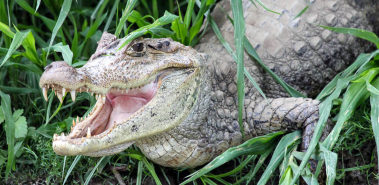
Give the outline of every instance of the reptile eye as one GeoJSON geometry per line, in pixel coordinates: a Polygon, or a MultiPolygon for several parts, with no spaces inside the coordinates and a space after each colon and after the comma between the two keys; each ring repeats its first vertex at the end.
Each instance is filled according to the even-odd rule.
{"type": "Polygon", "coordinates": [[[134,44],[132,47],[133,50],[137,52],[139,52],[143,51],[143,43],[136,43],[138,44],[134,44]]]}
{"type": "Polygon", "coordinates": [[[162,48],[162,43],[160,41],[157,45],[157,48],[160,49],[162,48]]]}
{"type": "Polygon", "coordinates": [[[170,44],[170,42],[168,41],[164,41],[164,44],[167,46],[171,45],[170,44]]]}

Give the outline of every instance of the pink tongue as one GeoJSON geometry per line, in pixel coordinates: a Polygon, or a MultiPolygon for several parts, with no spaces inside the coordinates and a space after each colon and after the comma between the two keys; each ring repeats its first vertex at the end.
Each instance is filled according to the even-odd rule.
{"type": "Polygon", "coordinates": [[[113,109],[113,110],[110,116],[108,124],[106,129],[109,129],[107,128],[114,125],[110,123],[112,123],[116,122],[117,123],[121,122],[125,119],[129,117],[135,112],[148,103],[149,100],[143,99],[143,98],[127,96],[122,96],[112,97],[112,95],[107,95],[107,100],[111,102],[113,109]]]}

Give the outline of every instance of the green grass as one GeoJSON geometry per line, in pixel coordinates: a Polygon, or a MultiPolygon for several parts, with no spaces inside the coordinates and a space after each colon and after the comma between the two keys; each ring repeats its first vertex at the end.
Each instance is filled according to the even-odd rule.
{"type": "MultiPolygon", "coordinates": [[[[258,91],[265,97],[264,93],[244,67],[243,58],[244,49],[250,55],[293,97],[304,97],[264,65],[244,34],[244,21],[241,1],[232,1],[233,20],[228,17],[235,27],[235,52],[223,38],[209,12],[214,4],[214,0],[163,1],[129,0],[104,0],[99,2],[63,0],[53,1],[30,0],[0,1],[0,92],[1,102],[0,121],[0,147],[0,179],[15,183],[40,178],[50,183],[63,184],[88,184],[91,179],[114,179],[112,171],[107,166],[124,167],[128,170],[122,173],[124,180],[129,182],[134,178],[138,184],[150,177],[158,185],[173,175],[177,178],[188,175],[188,179],[182,183],[225,184],[238,184],[243,183],[266,184],[273,177],[272,172],[277,171],[279,184],[296,184],[301,175],[306,182],[316,182],[320,169],[315,175],[310,173],[306,163],[311,156],[321,159],[318,170],[324,162],[327,166],[328,184],[343,180],[345,171],[362,170],[368,174],[373,165],[372,161],[352,167],[336,169],[337,152],[356,150],[372,139],[379,143],[378,123],[379,111],[379,91],[378,66],[376,62],[378,50],[370,54],[362,54],[354,64],[338,75],[316,98],[323,101],[320,107],[320,120],[308,151],[304,153],[295,151],[301,139],[300,131],[287,134],[280,132],[252,139],[239,146],[231,148],[204,167],[196,170],[167,169],[151,163],[135,146],[119,154],[107,157],[93,158],[83,156],[69,157],[58,156],[52,151],[51,140],[54,133],[69,132],[74,117],[88,113],[96,100],[86,92],[78,94],[75,102],[67,98],[62,105],[50,91],[48,101],[44,100],[38,83],[44,67],[53,61],[63,60],[74,67],[82,67],[95,50],[103,31],[114,33],[120,38],[126,38],[124,44],[142,35],[153,38],[170,37],[189,46],[195,46],[206,31],[200,29],[203,24],[209,25],[237,63],[239,122],[242,123],[242,108],[244,96],[244,77],[246,76],[258,91]],[[327,139],[323,143],[318,142],[326,120],[331,113],[335,118],[337,124],[327,139]],[[226,163],[231,164],[235,169],[217,174],[213,174],[216,168],[226,163]],[[301,160],[299,165],[296,159],[301,160]]],[[[378,37],[371,32],[354,29],[323,27],[330,30],[353,35],[371,41],[378,47],[378,37]]],[[[260,0],[255,0],[259,5],[267,9],[260,0]]],[[[305,7],[298,17],[309,8],[305,7]]]]}

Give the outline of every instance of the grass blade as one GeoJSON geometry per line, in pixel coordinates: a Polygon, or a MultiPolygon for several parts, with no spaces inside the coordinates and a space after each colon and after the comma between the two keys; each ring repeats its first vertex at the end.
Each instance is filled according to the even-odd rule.
{"type": "Polygon", "coordinates": [[[77,163],[80,159],[82,155],[77,155],[74,160],[67,172],[66,176],[63,182],[63,185],[64,185],[72,171],[76,165],[77,163]]]}
{"type": "Polygon", "coordinates": [[[324,158],[325,158],[327,177],[327,185],[333,185],[336,177],[336,168],[338,157],[336,153],[332,152],[324,147],[323,144],[320,144],[320,150],[323,151],[324,158]]]}
{"type": "MultiPolygon", "coordinates": [[[[50,43],[49,45],[47,54],[51,51],[50,50],[50,46],[51,47],[54,41],[55,37],[60,29],[62,25],[70,10],[72,2],[72,0],[65,0],[63,3],[58,19],[54,27],[51,38],[50,43]]],[[[46,60],[47,58],[48,55],[46,56],[46,60]]]]}
{"type": "Polygon", "coordinates": [[[103,32],[107,31],[111,23],[116,11],[117,5],[118,5],[120,0],[116,0],[113,6],[109,15],[105,26],[103,32]]]}
{"type": "Polygon", "coordinates": [[[284,136],[276,147],[276,148],[273,154],[270,162],[257,184],[262,185],[266,184],[273,171],[277,168],[286,154],[286,153],[291,151],[296,145],[300,144],[301,140],[301,136],[302,132],[300,130],[293,132],[284,136]]]}
{"type": "Polygon", "coordinates": [[[142,180],[143,168],[143,163],[142,161],[138,161],[138,164],[137,177],[136,185],[141,185],[142,180]]]}
{"type": "Polygon", "coordinates": [[[9,174],[14,163],[14,152],[15,132],[15,123],[11,110],[11,102],[10,97],[8,94],[4,94],[1,90],[0,92],[1,102],[1,106],[3,114],[5,117],[6,133],[6,137],[8,148],[8,156],[6,168],[6,172],[5,179],[8,179],[9,174]]]}
{"type": "Polygon", "coordinates": [[[0,67],[10,58],[13,53],[14,52],[20,47],[22,43],[26,38],[30,31],[26,32],[18,32],[15,34],[11,44],[7,53],[5,57],[2,62],[1,61],[0,67]]]}
{"type": "Polygon", "coordinates": [[[195,4],[195,0],[189,0],[188,3],[187,9],[185,14],[184,21],[186,29],[187,30],[189,29],[191,21],[193,10],[195,4]]]}
{"type": "Polygon", "coordinates": [[[245,24],[243,14],[242,0],[233,0],[235,1],[231,1],[231,4],[233,16],[236,21],[235,22],[234,36],[236,52],[237,66],[237,83],[238,105],[238,113],[239,111],[238,117],[240,128],[242,134],[242,138],[244,138],[243,121],[243,117],[242,113],[243,113],[245,95],[244,91],[245,87],[244,76],[244,46],[245,28],[245,24]]]}
{"type": "Polygon", "coordinates": [[[115,37],[119,37],[119,33],[120,34],[123,27],[126,22],[127,18],[128,18],[129,14],[131,11],[135,6],[138,1],[139,0],[128,0],[124,11],[119,23],[116,29],[115,35],[117,36],[115,37]]]}
{"type": "Polygon", "coordinates": [[[55,44],[56,45],[50,47],[53,51],[57,52],[61,52],[63,57],[63,60],[69,64],[71,67],[72,63],[73,53],[70,49],[68,45],[63,45],[62,43],[59,43],[55,44]]]}
{"type": "Polygon", "coordinates": [[[168,24],[172,22],[179,17],[166,11],[164,15],[165,16],[163,16],[155,21],[154,23],[140,28],[132,32],[124,39],[123,43],[119,48],[119,50],[129,43],[130,42],[138,37],[143,35],[147,33],[149,30],[150,29],[155,27],[164,25],[168,24]]]}
{"type": "Polygon", "coordinates": [[[320,24],[320,27],[331,30],[332,31],[339,33],[342,33],[356,36],[357,37],[367,40],[374,43],[379,50],[379,39],[375,33],[368,31],[360,29],[354,28],[345,28],[335,27],[321,26],[320,24]]]}
{"type": "MultiPolygon", "coordinates": [[[[249,41],[245,35],[244,40],[244,46],[247,53],[252,57],[253,57],[256,62],[258,62],[265,71],[278,83],[282,86],[285,91],[293,97],[307,97],[305,96],[296,90],[285,82],[278,76],[269,68],[262,62],[256,51],[249,41]]],[[[231,22],[233,26],[234,25],[234,21],[225,11],[220,5],[219,7],[224,13],[228,18],[231,22]]],[[[263,93],[262,91],[261,95],[263,93]]]]}
{"type": "Polygon", "coordinates": [[[150,162],[145,158],[147,157],[143,157],[142,160],[142,161],[146,167],[149,171],[155,181],[155,182],[157,185],[161,185],[162,184],[159,179],[154,169],[153,163],[152,165],[150,162]]]}
{"type": "Polygon", "coordinates": [[[263,154],[275,144],[277,140],[280,135],[284,134],[284,132],[274,132],[276,133],[271,133],[264,136],[256,137],[249,140],[238,146],[230,148],[227,150],[222,154],[214,159],[204,167],[199,170],[196,172],[190,175],[191,177],[185,181],[180,184],[183,185],[195,180],[200,177],[218,167],[230,160],[239,156],[248,154],[251,155],[258,155],[263,154]]]}
{"type": "Polygon", "coordinates": [[[333,103],[333,100],[339,97],[343,89],[345,89],[351,80],[354,80],[357,76],[358,75],[355,75],[344,78],[337,79],[337,83],[336,88],[333,93],[324,100],[319,106],[319,119],[316,125],[312,139],[301,163],[298,170],[290,184],[292,185],[295,184],[302,172],[314,150],[320,139],[324,128],[331,111],[333,103]]]}
{"type": "MultiPolygon", "coordinates": [[[[379,111],[379,103],[378,105],[379,99],[379,95],[378,95],[371,93],[370,101],[371,107],[371,116],[372,128],[375,138],[376,146],[379,146],[379,111]]],[[[377,147],[377,151],[379,154],[379,147],[377,147]]],[[[378,163],[379,165],[379,160],[378,163]]]]}
{"type": "Polygon", "coordinates": [[[255,0],[257,3],[258,1],[258,5],[259,4],[266,10],[272,13],[278,14],[282,14],[277,12],[276,12],[267,8],[264,4],[262,4],[264,3],[259,0],[255,0]]]}
{"type": "Polygon", "coordinates": [[[238,166],[232,170],[226,173],[221,174],[217,175],[206,175],[207,177],[216,178],[220,178],[232,175],[233,174],[238,172],[244,167],[252,160],[255,160],[256,156],[257,155],[251,155],[249,156],[238,166]]]}
{"type": "Polygon", "coordinates": [[[103,156],[97,163],[95,167],[93,168],[91,172],[88,176],[84,184],[87,185],[88,185],[88,184],[92,177],[94,173],[97,169],[98,167],[101,163],[104,158],[108,156],[103,156]]]}

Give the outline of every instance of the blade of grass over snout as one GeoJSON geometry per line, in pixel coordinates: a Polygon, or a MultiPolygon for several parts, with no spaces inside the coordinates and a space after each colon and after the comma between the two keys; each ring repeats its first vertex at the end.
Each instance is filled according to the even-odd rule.
{"type": "Polygon", "coordinates": [[[223,153],[219,156],[214,159],[209,163],[205,166],[199,170],[195,172],[190,175],[191,177],[182,183],[181,184],[183,185],[195,180],[200,177],[218,167],[224,164],[228,161],[239,156],[248,154],[251,155],[259,155],[265,153],[270,147],[275,146],[277,141],[278,137],[284,134],[284,132],[274,132],[276,133],[271,133],[264,136],[260,136],[249,140],[238,146],[230,148],[223,153]]]}
{"type": "Polygon", "coordinates": [[[301,140],[301,136],[302,132],[299,130],[294,132],[293,132],[284,136],[276,146],[276,148],[273,154],[269,164],[266,168],[260,179],[257,184],[262,185],[266,184],[272,173],[279,165],[283,160],[284,156],[289,152],[293,150],[296,145],[300,144],[301,140]]]}
{"type": "MultiPolygon", "coordinates": [[[[50,48],[52,45],[54,41],[55,37],[60,29],[62,25],[70,10],[72,2],[72,0],[65,0],[63,3],[58,19],[54,27],[51,38],[48,49],[48,53],[50,52],[50,48]]],[[[46,60],[48,56],[47,54],[46,58],[46,60]]]]}
{"type": "Polygon", "coordinates": [[[127,18],[129,15],[129,14],[135,6],[138,1],[139,0],[128,0],[126,6],[119,23],[116,29],[115,35],[117,36],[115,37],[119,37],[119,33],[120,34],[123,27],[127,20],[127,18]]]}
{"type": "Polygon", "coordinates": [[[83,155],[77,155],[74,160],[67,172],[67,173],[63,182],[63,185],[64,185],[72,171],[76,165],[78,161],[79,161],[82,156],[83,155]]]}
{"type": "MultiPolygon", "coordinates": [[[[276,82],[280,84],[287,93],[293,97],[307,97],[305,96],[296,90],[285,82],[278,76],[269,68],[262,62],[256,51],[249,41],[245,35],[244,40],[244,46],[246,51],[250,56],[254,58],[256,62],[261,65],[261,66],[276,82]]],[[[219,7],[224,13],[232,24],[233,25],[234,25],[234,21],[226,12],[220,5],[219,7]]]]}
{"type": "Polygon", "coordinates": [[[149,29],[159,26],[162,26],[168,24],[172,22],[179,17],[166,11],[164,15],[158,19],[153,23],[149,25],[145,26],[142,27],[132,32],[124,39],[123,43],[119,48],[119,50],[133,40],[149,32],[149,29]]]}
{"type": "Polygon", "coordinates": [[[243,39],[245,35],[245,24],[243,14],[242,0],[233,0],[235,1],[231,1],[232,12],[234,17],[236,21],[235,22],[234,36],[236,52],[237,66],[237,83],[238,105],[238,119],[242,135],[243,139],[244,137],[243,122],[243,108],[245,96],[244,88],[245,90],[244,75],[244,44],[243,39]]]}
{"type": "Polygon", "coordinates": [[[3,60],[0,64],[0,69],[2,65],[12,56],[13,52],[14,52],[20,47],[22,43],[26,38],[30,31],[26,32],[17,32],[14,36],[11,44],[6,55],[3,60]]]}
{"type": "Polygon", "coordinates": [[[379,39],[375,33],[368,31],[360,29],[352,28],[347,28],[333,27],[329,27],[320,25],[320,27],[327,29],[328,29],[335,32],[347,34],[356,36],[357,37],[367,40],[374,43],[379,50],[379,39]]]}
{"type": "Polygon", "coordinates": [[[14,119],[12,115],[11,106],[11,102],[10,97],[8,94],[4,94],[1,90],[0,92],[1,102],[1,107],[4,117],[5,115],[5,120],[6,130],[5,128],[6,136],[6,142],[8,146],[8,156],[6,168],[6,172],[5,179],[8,179],[8,177],[14,162],[14,152],[15,132],[15,123],[14,119]]]}

